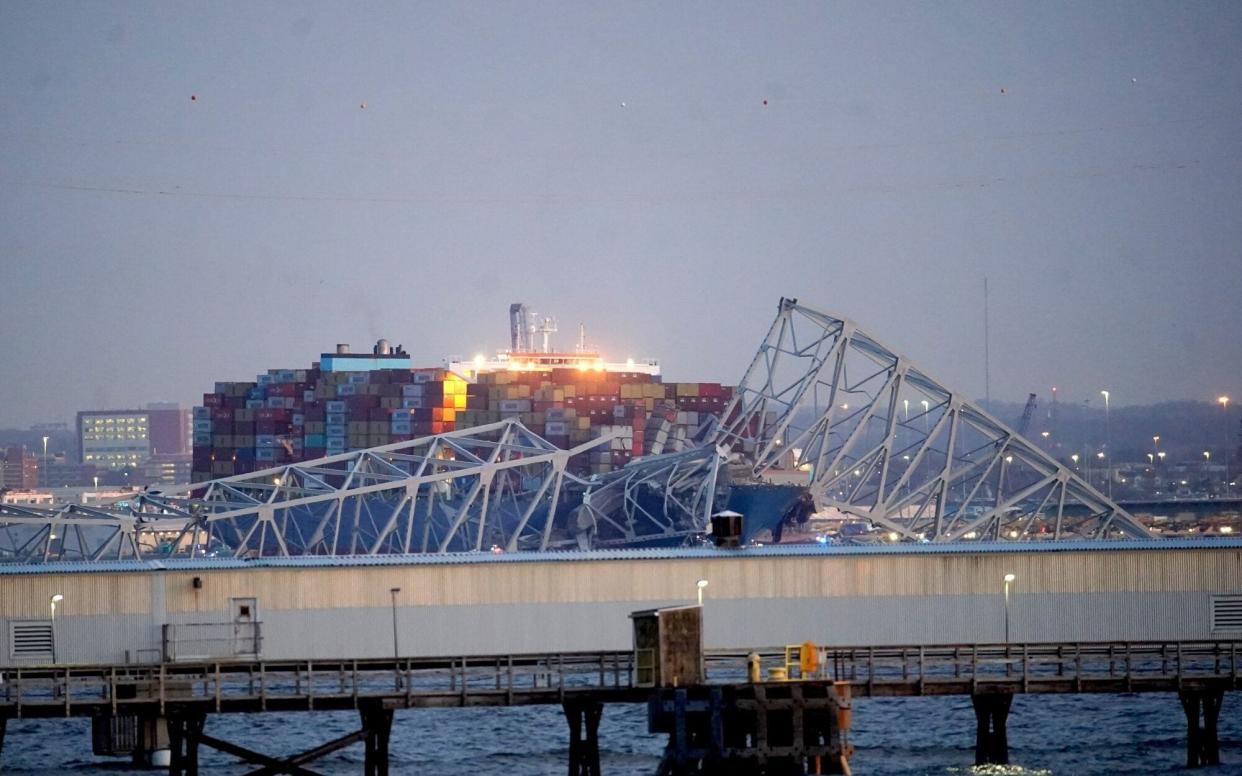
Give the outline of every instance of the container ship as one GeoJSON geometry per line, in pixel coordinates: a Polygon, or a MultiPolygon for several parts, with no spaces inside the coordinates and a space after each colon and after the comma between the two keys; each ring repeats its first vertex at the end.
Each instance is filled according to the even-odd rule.
{"type": "Polygon", "coordinates": [[[552,318],[536,318],[524,304],[517,302],[510,307],[510,348],[489,358],[449,359],[438,367],[417,367],[403,347],[381,339],[367,352],[357,353],[342,343],[305,369],[271,369],[252,380],[217,382],[193,411],[193,481],[199,482],[514,418],[553,444],[565,448],[615,433],[608,449],[594,451],[570,463],[574,474],[601,474],[623,466],[635,457],[685,450],[700,427],[722,413],[732,397],[732,387],[710,382],[664,382],[656,359],[610,361],[579,338],[578,347],[568,352],[554,349],[549,336],[557,330],[552,318]]]}

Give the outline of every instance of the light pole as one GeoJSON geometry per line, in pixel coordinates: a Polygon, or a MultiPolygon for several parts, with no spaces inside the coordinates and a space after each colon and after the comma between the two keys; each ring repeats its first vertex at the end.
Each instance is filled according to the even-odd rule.
{"type": "Polygon", "coordinates": [[[1010,640],[1010,608],[1009,603],[1010,597],[1009,593],[1010,589],[1010,584],[1015,581],[1016,577],[1013,573],[1008,573],[1003,576],[1004,588],[1004,595],[1005,617],[1004,621],[1005,637],[1005,643],[1008,644],[1010,640]]]}
{"type": "Polygon", "coordinates": [[[1106,440],[1105,449],[1108,455],[1107,464],[1105,470],[1108,483],[1108,495],[1110,499],[1112,498],[1111,455],[1111,426],[1110,403],[1110,393],[1107,389],[1099,391],[1104,398],[1106,411],[1106,440]]]}
{"type": "Polygon", "coordinates": [[[390,588],[392,607],[392,621],[393,635],[394,661],[399,660],[398,630],[397,617],[397,594],[401,592],[401,588],[397,587],[390,588]]]}
{"type": "Polygon", "coordinates": [[[52,663],[57,664],[56,647],[56,630],[55,626],[56,616],[56,604],[64,600],[63,594],[57,593],[49,597],[49,602],[51,614],[52,645],[52,663]]]}
{"type": "Polygon", "coordinates": [[[48,482],[47,471],[47,449],[49,437],[45,435],[42,438],[43,453],[41,465],[41,474],[42,486],[46,487],[48,482]]]}
{"type": "Polygon", "coordinates": [[[929,400],[921,400],[920,402],[923,408],[923,422],[925,437],[928,432],[928,420],[927,415],[929,411],[929,400]]]}
{"type": "Polygon", "coordinates": [[[1224,469],[1223,492],[1229,492],[1229,463],[1230,465],[1229,453],[1230,441],[1228,415],[1227,408],[1230,398],[1222,395],[1216,400],[1222,405],[1222,412],[1224,420],[1225,438],[1224,463],[1224,469]]]}
{"type": "Polygon", "coordinates": [[[703,592],[710,582],[706,579],[699,579],[696,584],[697,592],[697,601],[700,608],[703,604],[703,592]]]}

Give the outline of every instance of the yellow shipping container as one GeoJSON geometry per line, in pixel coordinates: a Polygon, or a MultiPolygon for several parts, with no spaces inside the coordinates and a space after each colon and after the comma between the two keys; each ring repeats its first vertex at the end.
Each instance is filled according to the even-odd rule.
{"type": "Polygon", "coordinates": [[[561,387],[564,398],[577,398],[577,386],[572,384],[561,387]]]}

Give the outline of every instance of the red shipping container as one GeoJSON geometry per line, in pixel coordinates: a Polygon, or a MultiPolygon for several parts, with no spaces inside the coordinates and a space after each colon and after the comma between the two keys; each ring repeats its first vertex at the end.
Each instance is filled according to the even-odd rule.
{"type": "Polygon", "coordinates": [[[212,419],[213,423],[228,423],[232,421],[233,417],[233,410],[229,409],[213,409],[212,414],[212,419]]]}
{"type": "Polygon", "coordinates": [[[203,394],[203,406],[213,408],[223,406],[223,401],[224,397],[222,395],[213,393],[203,394]]]}

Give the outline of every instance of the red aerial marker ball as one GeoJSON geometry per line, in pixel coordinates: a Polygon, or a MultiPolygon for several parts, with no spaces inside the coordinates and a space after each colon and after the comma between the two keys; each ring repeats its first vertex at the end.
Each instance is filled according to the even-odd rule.
{"type": "Polygon", "coordinates": [[[192,100],[190,101],[196,101],[196,95],[191,95],[190,99],[192,100]]]}
{"type": "Polygon", "coordinates": [[[762,102],[763,105],[766,106],[768,105],[768,100],[766,99],[765,98],[762,102]]]}

